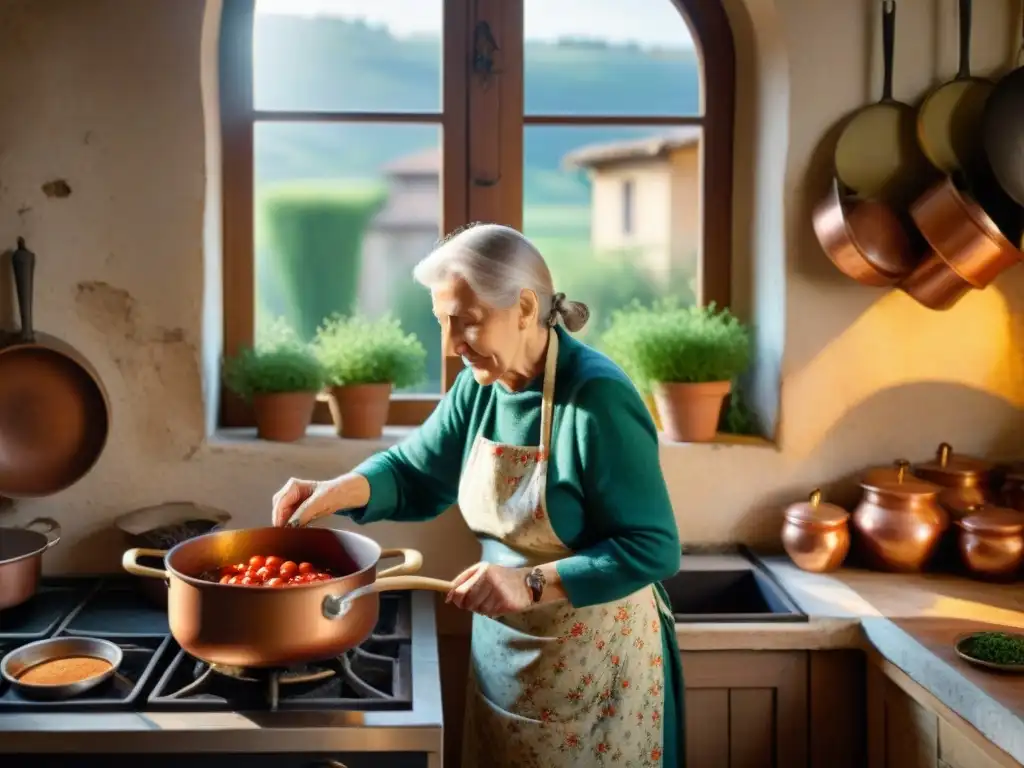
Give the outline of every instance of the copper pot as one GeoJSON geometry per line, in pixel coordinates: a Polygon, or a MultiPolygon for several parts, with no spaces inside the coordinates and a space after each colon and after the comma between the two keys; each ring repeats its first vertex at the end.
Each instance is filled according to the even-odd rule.
{"type": "Polygon", "coordinates": [[[850,535],[848,526],[849,512],[834,504],[822,503],[822,492],[816,489],[810,495],[808,501],[790,506],[785,512],[781,538],[786,552],[797,566],[806,571],[821,573],[836,570],[843,562],[850,549],[850,535]]]}
{"type": "Polygon", "coordinates": [[[837,268],[847,276],[864,285],[881,287],[893,285],[911,272],[919,259],[903,224],[891,208],[881,202],[873,200],[858,200],[844,194],[838,179],[833,178],[825,196],[816,206],[813,213],[813,228],[825,253],[837,268]]]}
{"type": "Polygon", "coordinates": [[[0,610],[15,607],[31,599],[36,593],[42,569],[42,558],[44,553],[60,541],[61,527],[54,519],[44,517],[35,519],[20,527],[0,527],[0,610]]]}
{"type": "Polygon", "coordinates": [[[952,178],[947,178],[925,192],[911,207],[911,216],[932,250],[901,285],[906,292],[931,309],[948,309],[972,288],[983,289],[993,282],[998,276],[1024,259],[1024,254],[1012,244],[978,202],[959,188],[952,178]]]}
{"type": "Polygon", "coordinates": [[[449,591],[451,582],[408,575],[419,570],[423,561],[419,552],[409,549],[382,550],[372,539],[350,532],[319,528],[284,527],[217,531],[182,542],[167,552],[138,548],[124,552],[123,568],[134,575],[168,580],[168,620],[173,638],[188,654],[210,663],[246,667],[279,667],[337,656],[365,641],[378,620],[380,591],[418,589],[449,591]],[[328,581],[281,588],[221,584],[203,577],[224,565],[245,560],[255,554],[275,555],[329,569],[339,577],[328,581]],[[377,574],[377,564],[380,558],[404,556],[405,562],[377,574]],[[166,570],[139,565],[139,557],[164,557],[166,570]]]}
{"type": "Polygon", "coordinates": [[[859,542],[869,564],[874,567],[897,572],[913,572],[921,570],[933,555],[943,532],[948,526],[948,518],[937,502],[939,487],[910,475],[905,467],[900,467],[894,481],[871,483],[862,481],[863,497],[852,516],[853,525],[859,536],[859,542]]]}
{"type": "Polygon", "coordinates": [[[1017,574],[1024,559],[1024,513],[994,506],[977,506],[959,521],[959,550],[964,564],[971,573],[982,578],[997,580],[1011,579],[1017,574]]]}
{"type": "Polygon", "coordinates": [[[950,444],[942,443],[938,446],[935,459],[914,466],[913,471],[914,475],[942,487],[938,500],[953,518],[962,517],[966,510],[977,505],[991,503],[996,501],[993,480],[996,467],[993,463],[965,455],[955,454],[950,444]]]}

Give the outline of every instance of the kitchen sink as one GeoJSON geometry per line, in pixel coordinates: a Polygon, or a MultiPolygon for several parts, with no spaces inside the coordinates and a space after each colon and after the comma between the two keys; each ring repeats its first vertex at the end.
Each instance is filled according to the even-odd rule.
{"type": "Polygon", "coordinates": [[[693,569],[685,567],[674,576],[662,582],[667,594],[676,621],[681,623],[740,622],[807,622],[807,617],[787,594],[773,576],[756,563],[750,561],[749,565],[725,568],[693,569]]]}

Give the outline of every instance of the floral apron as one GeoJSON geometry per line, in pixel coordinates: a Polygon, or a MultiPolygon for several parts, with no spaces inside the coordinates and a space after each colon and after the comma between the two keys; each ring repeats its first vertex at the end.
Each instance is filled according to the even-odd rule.
{"type": "MultiPolygon", "coordinates": [[[[494,618],[473,615],[472,662],[467,703],[462,765],[466,768],[526,768],[615,765],[622,766],[661,766],[663,747],[663,692],[665,677],[662,654],[662,600],[652,585],[618,601],[575,610],[568,602],[543,605],[521,613],[494,618]]],[[[468,525],[482,541],[484,561],[510,567],[533,566],[573,554],[556,535],[548,518],[545,497],[559,336],[552,329],[544,372],[540,446],[525,447],[499,444],[477,435],[462,474],[457,502],[468,525]]]]}

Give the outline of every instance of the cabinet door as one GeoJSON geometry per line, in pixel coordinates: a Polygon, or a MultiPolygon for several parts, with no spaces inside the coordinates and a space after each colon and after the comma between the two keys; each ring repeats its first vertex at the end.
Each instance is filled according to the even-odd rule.
{"type": "Polygon", "coordinates": [[[807,724],[808,654],[804,652],[744,651],[711,651],[682,653],[686,690],[686,749],[688,764],[702,768],[807,768],[807,724]]]}
{"type": "Polygon", "coordinates": [[[938,734],[939,720],[937,715],[912,698],[875,666],[870,664],[868,671],[868,745],[869,757],[868,768],[935,768],[939,765],[938,748],[938,734]]]}

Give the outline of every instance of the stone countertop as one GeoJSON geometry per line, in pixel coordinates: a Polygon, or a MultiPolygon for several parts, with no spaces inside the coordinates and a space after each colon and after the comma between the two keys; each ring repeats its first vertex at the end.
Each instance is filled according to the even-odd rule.
{"type": "MultiPolygon", "coordinates": [[[[1024,624],[1024,590],[1015,585],[991,585],[952,575],[897,575],[846,568],[826,576],[799,571],[786,557],[767,557],[763,562],[810,619],[806,623],[716,624],[676,625],[681,650],[753,650],[873,648],[1016,760],[1024,764],[1024,677],[987,673],[964,662],[953,652],[953,644],[962,634],[987,629],[1022,631],[1024,624]]],[[[696,557],[707,564],[694,563],[688,567],[712,567],[711,559],[696,557]]]]}

